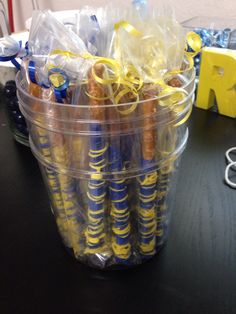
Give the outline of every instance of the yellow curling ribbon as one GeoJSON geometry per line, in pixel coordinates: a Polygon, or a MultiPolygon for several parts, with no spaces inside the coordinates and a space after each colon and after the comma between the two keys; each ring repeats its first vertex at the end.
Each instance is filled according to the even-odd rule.
{"type": "Polygon", "coordinates": [[[120,72],[121,72],[119,63],[115,60],[113,59],[103,58],[99,58],[99,59],[94,65],[92,68],[92,73],[94,80],[103,85],[106,85],[114,83],[119,82],[120,72]],[[103,79],[103,78],[98,77],[95,71],[95,65],[98,64],[106,65],[111,69],[113,70],[114,74],[115,75],[110,76],[110,78],[103,79]]]}
{"type": "Polygon", "coordinates": [[[115,32],[116,31],[120,30],[120,28],[122,28],[128,32],[130,34],[134,36],[139,37],[143,34],[134,27],[126,21],[123,20],[119,22],[114,25],[115,32]]]}
{"type": "Polygon", "coordinates": [[[188,32],[186,37],[185,56],[188,62],[187,61],[188,65],[187,68],[180,69],[171,71],[170,70],[169,74],[178,74],[189,70],[193,68],[194,66],[194,62],[193,58],[201,52],[202,45],[202,41],[200,36],[197,33],[193,32],[188,32]],[[189,47],[192,51],[188,51],[189,47]]]}
{"type": "Polygon", "coordinates": [[[188,96],[188,92],[182,88],[173,87],[166,85],[165,81],[157,83],[164,89],[159,93],[159,97],[163,97],[164,98],[159,100],[159,105],[164,106],[173,106],[173,107],[179,103],[179,102],[183,102],[185,98],[185,96],[188,96]]]}
{"type": "Polygon", "coordinates": [[[185,56],[188,62],[188,67],[183,69],[171,71],[170,73],[175,74],[181,73],[182,72],[187,71],[193,68],[194,66],[194,62],[193,58],[201,52],[202,45],[202,41],[200,36],[197,33],[193,32],[188,32],[186,38],[185,56]],[[189,48],[193,51],[188,51],[188,49],[189,48]]]}
{"type": "Polygon", "coordinates": [[[187,47],[186,46],[186,54],[189,56],[194,57],[201,52],[202,45],[202,41],[200,36],[196,33],[191,31],[187,33],[187,39],[186,37],[187,43],[188,47],[187,47]],[[192,52],[187,51],[187,48],[189,47],[190,49],[191,47],[192,52]]]}
{"type": "Polygon", "coordinates": [[[189,70],[193,68],[194,66],[194,62],[193,58],[201,52],[202,45],[202,41],[201,38],[197,33],[193,32],[188,32],[186,38],[185,56],[188,62],[188,66],[187,68],[170,71],[169,74],[178,74],[189,70]],[[188,51],[189,47],[192,51],[188,51]]]}
{"type": "MultiPolygon", "coordinates": [[[[136,108],[138,104],[139,98],[139,94],[137,92],[133,91],[132,94],[136,96],[136,101],[132,103],[128,109],[122,110],[121,110],[116,107],[117,111],[121,114],[123,115],[127,115],[133,112],[136,108]]],[[[128,88],[126,88],[124,89],[118,93],[118,94],[115,98],[115,103],[118,104],[119,104],[120,99],[126,95],[127,94],[131,92],[128,88]]]]}
{"type": "MultiPolygon", "coordinates": [[[[116,104],[119,104],[120,100],[126,95],[130,93],[137,99],[131,104],[128,109],[122,110],[120,106],[116,107],[118,111],[121,115],[128,115],[136,109],[139,101],[139,90],[143,87],[144,83],[137,70],[133,64],[125,64],[123,65],[115,59],[94,56],[88,53],[77,54],[59,49],[57,49],[52,52],[50,56],[64,56],[67,58],[81,58],[95,61],[94,65],[99,64],[106,66],[108,75],[106,77],[102,78],[97,75],[94,67],[92,67],[92,75],[95,81],[102,85],[117,84],[116,90],[112,92],[112,95],[98,98],[86,92],[88,97],[98,100],[106,100],[113,97],[116,104]],[[121,85],[125,87],[121,91],[120,88],[121,85]]],[[[177,74],[190,69],[194,66],[193,57],[197,55],[201,50],[202,45],[200,36],[193,32],[189,32],[186,37],[187,44],[185,54],[188,64],[188,68],[171,71],[167,74],[177,74]],[[187,51],[188,47],[192,50],[191,52],[187,51]]],[[[187,93],[186,91],[176,88],[168,86],[164,81],[162,82],[154,80],[154,84],[161,86],[163,90],[162,90],[161,95],[166,95],[173,92],[173,98],[166,102],[164,100],[162,104],[166,106],[170,105],[174,107],[187,93]]],[[[142,33],[126,21],[122,20],[114,25],[116,39],[115,46],[115,51],[119,56],[120,50],[120,43],[119,32],[122,28],[132,36],[141,37],[142,33]]],[[[175,128],[186,122],[191,113],[191,107],[190,109],[181,121],[175,124],[175,128]]],[[[93,173],[90,178],[99,180],[103,176],[99,173],[93,173]]],[[[98,152],[89,152],[90,156],[93,157],[99,156],[98,152]]],[[[57,86],[59,83],[59,78],[52,78],[57,86]]],[[[151,70],[150,65],[148,65],[150,75],[154,74],[151,70]]],[[[101,168],[93,168],[99,172],[103,169],[101,168]]],[[[142,39],[146,40],[145,35],[142,39]]],[[[50,66],[54,67],[54,65],[48,65],[50,66]]]]}
{"type": "Polygon", "coordinates": [[[184,117],[185,118],[180,119],[182,120],[180,121],[175,124],[174,123],[174,127],[177,127],[185,123],[189,118],[192,112],[192,108],[194,107],[190,106],[190,109],[189,109],[184,117]]]}

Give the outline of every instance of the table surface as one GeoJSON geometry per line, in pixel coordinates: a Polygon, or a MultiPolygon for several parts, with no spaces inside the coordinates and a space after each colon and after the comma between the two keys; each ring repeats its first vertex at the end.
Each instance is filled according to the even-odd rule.
{"type": "Polygon", "coordinates": [[[11,137],[2,108],[0,108],[0,160],[1,164],[0,177],[0,195],[1,199],[0,222],[0,314],[45,314],[122,313],[185,313],[190,314],[199,313],[236,313],[236,191],[224,185],[225,151],[232,146],[236,146],[236,120],[220,116],[215,113],[195,109],[190,121],[190,138],[181,163],[170,233],[168,242],[157,257],[143,265],[132,269],[120,271],[100,271],[91,269],[77,262],[63,249],[50,209],[48,198],[42,181],[37,163],[28,148],[16,143],[11,137]]]}

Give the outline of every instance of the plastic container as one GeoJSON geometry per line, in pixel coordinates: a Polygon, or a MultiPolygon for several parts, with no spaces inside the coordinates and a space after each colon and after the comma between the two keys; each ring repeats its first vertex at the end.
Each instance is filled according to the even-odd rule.
{"type": "Polygon", "coordinates": [[[173,200],[171,183],[173,175],[176,171],[179,159],[186,145],[188,134],[186,122],[193,104],[195,84],[195,73],[193,69],[178,75],[178,80],[182,81],[185,92],[180,98],[178,93],[132,103],[98,106],[107,117],[102,121],[91,119],[91,107],[81,104],[77,106],[73,105],[55,103],[33,97],[28,93],[26,81],[18,74],[17,79],[18,94],[21,110],[26,119],[29,129],[31,149],[38,161],[48,190],[59,231],[65,245],[77,259],[95,267],[101,268],[121,266],[127,267],[138,264],[154,256],[163,245],[167,237],[169,218],[171,210],[170,201],[173,200]],[[146,146],[152,136],[151,148],[146,146]],[[147,112],[146,108],[151,106],[153,110],[147,112]]]}

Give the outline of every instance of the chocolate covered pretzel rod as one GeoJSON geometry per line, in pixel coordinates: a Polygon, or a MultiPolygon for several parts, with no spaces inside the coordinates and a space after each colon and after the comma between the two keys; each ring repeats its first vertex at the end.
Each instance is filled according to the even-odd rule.
{"type": "MultiPolygon", "coordinates": [[[[62,196],[61,191],[60,185],[58,177],[58,174],[51,169],[45,167],[45,174],[44,178],[48,186],[50,191],[51,199],[52,204],[55,215],[57,226],[65,244],[65,245],[70,246],[70,240],[67,220],[62,196]]],[[[48,134],[46,130],[40,127],[34,126],[34,130],[38,140],[40,149],[43,156],[47,161],[52,162],[51,146],[48,134]]],[[[31,95],[40,99],[43,98],[43,92],[41,87],[35,84],[31,83],[29,85],[29,92],[31,95]]],[[[39,112],[40,105],[36,100],[33,104],[32,109],[39,112]]],[[[37,119],[40,120],[42,119],[40,115],[37,119]]]]}
{"type": "MultiPolygon", "coordinates": [[[[156,223],[157,225],[156,216],[156,197],[157,171],[152,171],[144,175],[139,178],[139,207],[138,211],[139,227],[139,249],[141,254],[144,258],[148,258],[154,255],[156,251],[156,223]]],[[[149,167],[152,163],[155,155],[156,147],[156,130],[154,127],[154,119],[153,115],[155,114],[157,102],[154,98],[157,93],[155,88],[149,85],[146,90],[143,91],[143,97],[145,101],[141,105],[141,109],[143,121],[142,144],[142,159],[141,164],[144,169],[149,167]]]]}
{"type": "MultiPolygon", "coordinates": [[[[55,172],[51,169],[46,169],[47,177],[49,185],[54,188],[54,192],[57,197],[56,213],[59,230],[62,234],[66,232],[66,239],[65,241],[66,245],[72,248],[77,257],[81,251],[80,242],[80,219],[78,210],[78,206],[76,194],[76,188],[74,183],[74,179],[62,173],[61,171],[55,172]]],[[[37,128],[40,144],[43,149],[42,152],[45,159],[51,164],[55,163],[67,169],[69,162],[69,154],[67,144],[63,135],[63,134],[46,130],[42,128],[37,128]]],[[[60,108],[54,104],[55,99],[54,95],[50,89],[44,89],[36,85],[34,87],[34,91],[41,92],[41,94],[36,96],[52,103],[46,110],[50,110],[50,114],[52,114],[53,119],[47,117],[47,112],[44,112],[44,124],[47,118],[51,120],[47,122],[55,129],[61,128],[60,122],[56,119],[61,117],[60,108]]],[[[35,102],[35,111],[39,105],[35,102]]],[[[38,119],[42,119],[40,115],[38,119]]]]}
{"type": "MultiPolygon", "coordinates": [[[[157,245],[162,245],[164,240],[164,234],[166,227],[167,229],[168,217],[167,196],[170,188],[171,176],[174,170],[174,166],[175,158],[169,158],[168,163],[164,166],[158,171],[157,200],[158,198],[157,209],[157,227],[156,231],[157,241],[157,245]]],[[[176,145],[176,128],[171,124],[165,128],[165,132],[168,132],[168,134],[165,134],[164,143],[165,141],[165,147],[161,147],[165,150],[168,150],[169,153],[174,152],[176,145]]],[[[170,78],[167,82],[168,85],[172,87],[181,88],[184,83],[176,76],[170,78]]],[[[176,114],[172,111],[170,111],[169,114],[171,116],[171,120],[175,120],[174,115],[176,114]]]]}
{"type": "Polygon", "coordinates": [[[105,241],[106,233],[105,228],[106,184],[102,175],[107,165],[106,155],[107,151],[107,145],[102,135],[102,124],[105,120],[105,115],[104,100],[102,100],[105,95],[104,86],[98,83],[94,77],[94,73],[98,78],[103,78],[104,66],[97,64],[90,69],[88,73],[88,82],[87,89],[90,96],[89,100],[91,121],[90,126],[90,131],[91,133],[89,154],[91,177],[88,184],[88,224],[86,232],[86,242],[87,244],[85,253],[92,254],[103,254],[106,250],[106,239],[105,241]]]}
{"type": "MultiPolygon", "coordinates": [[[[128,264],[131,254],[130,234],[131,230],[130,221],[130,210],[128,200],[128,192],[127,187],[126,180],[122,178],[109,181],[109,193],[111,204],[111,210],[110,210],[112,230],[111,244],[115,259],[116,263],[128,264]]],[[[110,173],[119,172],[126,169],[125,168],[121,152],[121,138],[120,134],[121,130],[120,115],[114,106],[106,107],[106,115],[108,119],[109,123],[110,138],[109,149],[109,169],[110,173]]],[[[108,92],[112,100],[111,90],[109,93],[109,85],[108,92]]],[[[112,102],[109,99],[108,104],[112,102]]]]}

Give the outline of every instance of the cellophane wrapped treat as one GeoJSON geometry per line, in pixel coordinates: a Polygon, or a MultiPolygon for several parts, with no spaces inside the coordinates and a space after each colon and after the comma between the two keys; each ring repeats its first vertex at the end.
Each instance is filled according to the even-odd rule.
{"type": "Polygon", "coordinates": [[[186,122],[191,112],[195,85],[194,80],[195,74],[190,61],[193,51],[190,56],[185,50],[185,35],[181,27],[172,15],[161,14],[154,8],[145,7],[144,15],[135,6],[123,11],[109,7],[97,9],[86,7],[79,12],[76,24],[68,29],[48,11],[34,13],[29,40],[29,53],[17,78],[18,92],[21,109],[26,119],[29,128],[31,149],[39,162],[49,194],[58,229],[67,248],[78,260],[97,268],[116,267],[126,267],[139,264],[153,257],[160,249],[166,241],[173,193],[172,184],[180,158],[186,144],[188,136],[186,122]]]}

